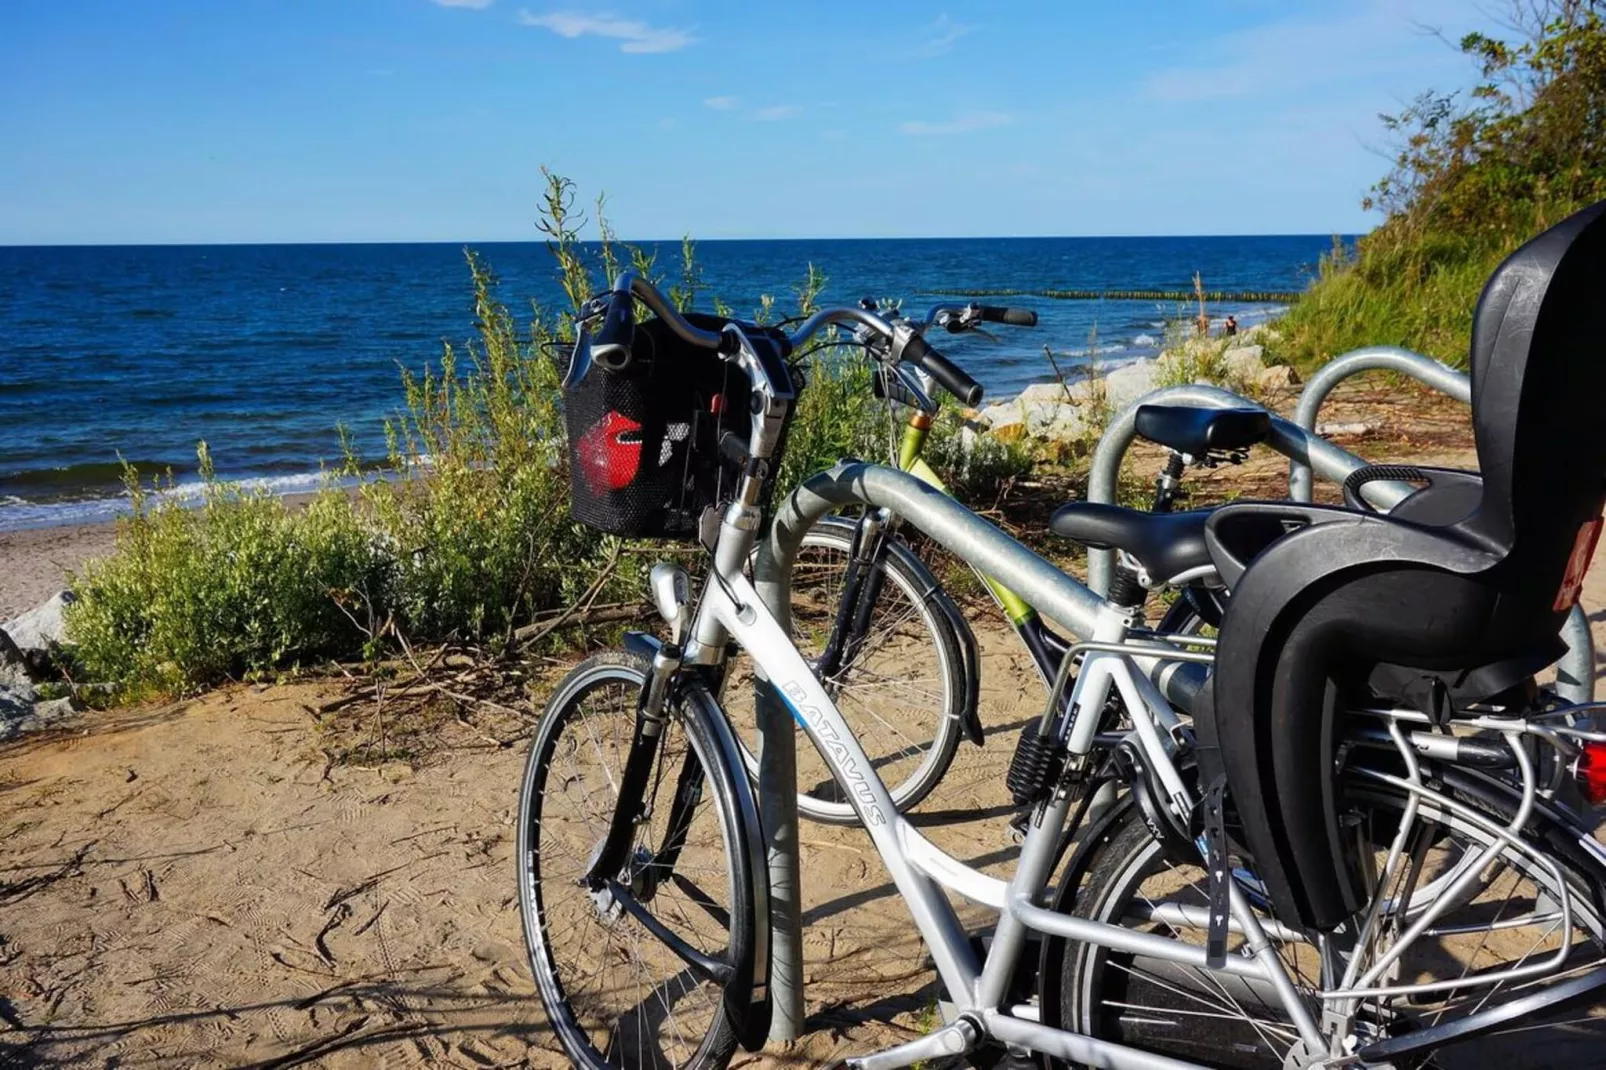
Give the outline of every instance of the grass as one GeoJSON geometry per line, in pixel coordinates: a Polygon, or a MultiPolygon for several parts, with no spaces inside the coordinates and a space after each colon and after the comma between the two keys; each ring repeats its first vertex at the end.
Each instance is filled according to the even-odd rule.
{"type": "Polygon", "coordinates": [[[1356,346],[1396,344],[1465,368],[1475,306],[1484,283],[1502,259],[1535,234],[1606,195],[1606,31],[1599,0],[1526,0],[1511,5],[1507,20],[1517,37],[1510,42],[1470,33],[1459,45],[1478,68],[1481,81],[1469,94],[1424,94],[1383,123],[1399,144],[1391,172],[1376,184],[1365,203],[1386,213],[1383,225],[1350,248],[1338,242],[1320,265],[1317,279],[1277,326],[1284,339],[1275,349],[1276,358],[1306,369],[1356,346]]]}

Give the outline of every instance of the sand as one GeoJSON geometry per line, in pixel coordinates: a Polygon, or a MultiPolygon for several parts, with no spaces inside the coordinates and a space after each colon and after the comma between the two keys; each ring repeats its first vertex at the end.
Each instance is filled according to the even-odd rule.
{"type": "Polygon", "coordinates": [[[109,554],[115,543],[115,524],[102,523],[0,532],[0,621],[8,620],[33,608],[67,586],[69,573],[80,570],[88,560],[109,554]]]}

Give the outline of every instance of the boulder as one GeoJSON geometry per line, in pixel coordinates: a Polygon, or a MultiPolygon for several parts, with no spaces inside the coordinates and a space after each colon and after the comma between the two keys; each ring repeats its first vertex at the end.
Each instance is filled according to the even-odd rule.
{"type": "Polygon", "coordinates": [[[991,404],[977,414],[977,422],[983,424],[993,436],[1003,441],[1013,441],[1024,436],[1026,432],[1026,421],[1022,406],[1012,401],[991,404]]]}
{"type": "Polygon", "coordinates": [[[35,665],[49,658],[55,648],[66,643],[64,610],[76,598],[70,590],[63,590],[35,608],[0,626],[16,646],[35,665]]]}
{"type": "Polygon", "coordinates": [[[1221,355],[1221,364],[1229,376],[1235,377],[1247,383],[1255,383],[1266,369],[1263,357],[1264,349],[1260,344],[1227,348],[1221,355]]]}
{"type": "Polygon", "coordinates": [[[0,741],[11,739],[20,734],[64,727],[81,712],[78,706],[70,697],[38,701],[32,704],[18,717],[0,719],[0,741]]]}
{"type": "Polygon", "coordinates": [[[1046,391],[1040,391],[1030,399],[1024,396],[988,407],[980,415],[992,436],[1002,441],[1015,441],[1025,437],[1059,440],[1078,437],[1086,426],[1083,404],[1064,401],[1064,391],[1056,384],[1052,385],[1057,396],[1054,400],[1045,399],[1046,391]]]}
{"type": "Polygon", "coordinates": [[[34,715],[37,694],[31,673],[22,655],[0,631],[0,740],[11,738],[20,730],[18,726],[34,715]]]}
{"type": "Polygon", "coordinates": [[[1066,387],[1057,382],[1033,383],[1020,393],[1016,400],[1024,404],[1061,404],[1073,399],[1074,395],[1068,396],[1066,387]]]}
{"type": "Polygon", "coordinates": [[[1112,414],[1118,413],[1142,397],[1159,387],[1161,368],[1157,360],[1138,360],[1114,369],[1105,374],[1102,379],[1105,400],[1112,414]]]}
{"type": "Polygon", "coordinates": [[[1263,369],[1256,379],[1255,384],[1260,390],[1280,390],[1293,389],[1299,385],[1300,379],[1292,367],[1285,365],[1272,365],[1263,369]]]}

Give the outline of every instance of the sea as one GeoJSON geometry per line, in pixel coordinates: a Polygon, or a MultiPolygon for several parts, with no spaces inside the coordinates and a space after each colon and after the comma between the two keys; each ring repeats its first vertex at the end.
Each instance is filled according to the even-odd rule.
{"type": "MultiPolygon", "coordinates": [[[[384,455],[383,421],[401,405],[400,369],[422,370],[440,359],[443,345],[472,337],[475,311],[463,244],[0,247],[0,531],[102,520],[127,508],[119,486],[122,461],[150,475],[171,471],[183,488],[196,486],[196,443],[207,442],[218,474],[284,492],[315,489],[341,456],[340,427],[365,456],[384,455]]],[[[696,247],[707,307],[716,295],[742,317],[771,295],[780,314],[795,312],[797,291],[811,266],[825,277],[824,304],[856,304],[862,297],[901,301],[907,311],[939,301],[932,291],[1038,290],[1187,291],[1197,271],[1207,291],[1300,291],[1333,241],[1329,235],[1234,237],[767,240],[701,242],[696,247]]],[[[1054,376],[1045,345],[1065,372],[1094,361],[1107,366],[1155,355],[1167,321],[1196,314],[1173,301],[1000,297],[983,300],[1035,309],[1041,317],[1035,330],[999,326],[992,337],[943,335],[939,347],[978,378],[993,399],[1054,376]]],[[[552,257],[544,243],[474,244],[498,278],[499,296],[522,319],[537,304],[555,310],[563,301],[552,257]]],[[[1283,311],[1275,302],[1212,303],[1208,313],[1250,325],[1283,311]]],[[[679,261],[679,243],[643,245],[670,272],[679,261]]]]}

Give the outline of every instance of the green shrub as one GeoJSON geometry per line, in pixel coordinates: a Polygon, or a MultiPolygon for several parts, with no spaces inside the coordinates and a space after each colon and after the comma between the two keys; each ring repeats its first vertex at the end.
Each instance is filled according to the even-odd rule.
{"type": "Polygon", "coordinates": [[[68,607],[69,624],[81,665],[91,677],[146,688],[182,692],[240,672],[266,669],[297,657],[349,651],[358,633],[338,601],[385,587],[387,558],[340,491],[324,491],[302,510],[292,510],[266,492],[246,490],[214,480],[204,444],[199,450],[205,482],[203,503],[193,510],[170,500],[153,504],[131,469],[128,474],[134,514],[118,522],[117,553],[91,565],[72,582],[79,600],[68,607]]]}
{"type": "Polygon", "coordinates": [[[1511,24],[1524,38],[1513,44],[1470,33],[1460,48],[1478,64],[1483,82],[1466,97],[1425,93],[1397,116],[1384,116],[1385,127],[1401,141],[1392,172],[1375,186],[1365,205],[1385,211],[1384,223],[1350,250],[1338,245],[1320,266],[1318,278],[1277,327],[1285,339],[1276,349],[1277,357],[1307,368],[1358,345],[1397,344],[1464,367],[1475,304],[1484,282],[1504,257],[1545,227],[1606,196],[1606,31],[1599,0],[1541,0],[1513,6],[1511,24]]]}

